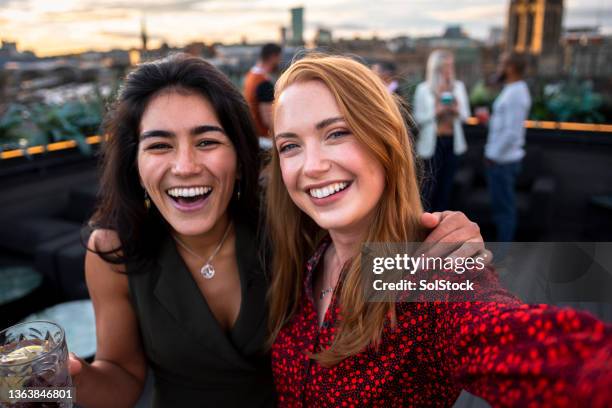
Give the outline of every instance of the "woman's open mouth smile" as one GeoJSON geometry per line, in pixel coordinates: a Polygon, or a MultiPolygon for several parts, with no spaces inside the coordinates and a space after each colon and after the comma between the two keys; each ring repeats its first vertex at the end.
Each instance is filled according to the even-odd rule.
{"type": "Polygon", "coordinates": [[[176,209],[187,212],[199,210],[206,204],[208,198],[214,189],[210,186],[190,186],[188,187],[174,187],[166,190],[167,195],[170,197],[173,204],[176,209]]]}

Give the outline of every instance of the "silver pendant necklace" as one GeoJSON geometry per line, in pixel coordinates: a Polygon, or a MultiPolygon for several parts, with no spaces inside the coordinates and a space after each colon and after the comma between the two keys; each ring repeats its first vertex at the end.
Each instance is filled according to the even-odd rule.
{"type": "Polygon", "coordinates": [[[320,300],[321,300],[327,295],[333,292],[334,288],[335,287],[329,287],[320,291],[320,300]]]}
{"type": "MultiPolygon", "coordinates": [[[[228,225],[221,240],[213,252],[208,258],[203,265],[200,270],[200,274],[206,279],[212,279],[215,275],[215,270],[212,264],[212,261],[219,251],[228,235],[232,223],[228,223],[228,225]]],[[[205,260],[201,256],[192,250],[176,236],[172,236],[178,244],[191,254],[201,260],[205,260]]]]}
{"type": "MultiPolygon", "coordinates": [[[[320,290],[319,295],[319,300],[323,300],[326,296],[334,292],[335,286],[336,286],[339,279],[342,274],[342,267],[340,267],[340,272],[335,280],[335,283],[331,284],[328,284],[326,288],[324,285],[324,288],[320,290]]],[[[325,282],[325,274],[323,271],[323,279],[325,282]]],[[[332,279],[330,280],[334,281],[333,277],[333,273],[332,275],[332,279]]]]}

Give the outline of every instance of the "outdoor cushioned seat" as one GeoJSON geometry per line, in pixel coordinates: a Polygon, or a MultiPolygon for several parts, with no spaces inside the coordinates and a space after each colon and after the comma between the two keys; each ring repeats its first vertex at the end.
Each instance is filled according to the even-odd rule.
{"type": "Polygon", "coordinates": [[[47,278],[49,286],[62,298],[66,298],[67,292],[74,294],[68,299],[74,299],[86,297],[87,289],[84,290],[85,285],[84,280],[84,261],[85,251],[79,231],[73,233],[61,236],[46,242],[38,246],[34,258],[35,267],[47,278]],[[66,254],[61,255],[63,251],[68,251],[68,254],[77,252],[76,259],[72,262],[65,261],[66,254]],[[72,276],[67,280],[66,275],[72,276]],[[76,287],[80,289],[73,289],[76,287]]]}
{"type": "Polygon", "coordinates": [[[86,285],[84,271],[84,262],[86,250],[82,243],[79,241],[66,246],[59,251],[56,255],[57,274],[59,286],[64,299],[85,299],[89,297],[89,293],[86,285]]]}
{"type": "Polygon", "coordinates": [[[70,191],[68,202],[60,214],[61,218],[63,219],[81,224],[84,224],[91,216],[95,207],[97,190],[97,185],[95,184],[81,186],[70,191]]]}
{"type": "Polygon", "coordinates": [[[64,235],[73,234],[79,234],[81,225],[77,223],[56,218],[46,217],[26,217],[13,220],[5,220],[0,227],[0,246],[9,250],[26,255],[35,255],[37,247],[44,243],[64,235]]]}

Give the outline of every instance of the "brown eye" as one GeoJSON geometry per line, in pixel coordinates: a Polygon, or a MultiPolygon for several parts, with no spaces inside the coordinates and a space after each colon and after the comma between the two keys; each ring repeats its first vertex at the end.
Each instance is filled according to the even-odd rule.
{"type": "Polygon", "coordinates": [[[162,150],[171,148],[172,147],[168,144],[162,143],[154,143],[145,148],[145,150],[162,150]]]}
{"type": "Polygon", "coordinates": [[[202,140],[198,142],[197,146],[200,147],[207,147],[215,145],[220,144],[220,142],[215,140],[202,140]]]}

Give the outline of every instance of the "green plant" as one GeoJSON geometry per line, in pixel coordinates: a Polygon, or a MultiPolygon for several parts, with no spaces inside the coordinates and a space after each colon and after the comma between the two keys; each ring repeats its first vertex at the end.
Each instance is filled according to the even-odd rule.
{"type": "Polygon", "coordinates": [[[497,92],[487,87],[484,81],[480,80],[473,86],[469,96],[470,104],[474,107],[488,107],[490,111],[492,109],[492,105],[497,95],[497,92]]]}
{"type": "Polygon", "coordinates": [[[86,136],[98,133],[102,119],[104,100],[98,91],[91,99],[83,101],[70,101],[60,105],[52,105],[39,103],[28,106],[17,104],[11,104],[0,120],[0,149],[22,148],[33,145],[44,145],[55,142],[67,140],[74,140],[83,154],[90,154],[92,148],[86,142],[86,136]]]}
{"type": "Polygon", "coordinates": [[[590,123],[601,123],[605,122],[605,116],[599,111],[602,107],[603,103],[603,99],[601,95],[593,91],[591,81],[586,81],[580,82],[572,77],[569,81],[544,87],[544,98],[547,108],[555,117],[559,121],[566,121],[590,123]]]}
{"type": "Polygon", "coordinates": [[[29,119],[29,113],[27,108],[20,104],[10,104],[5,112],[0,118],[0,150],[14,149],[34,144],[46,143],[46,139],[42,133],[33,124],[29,119]]]}

